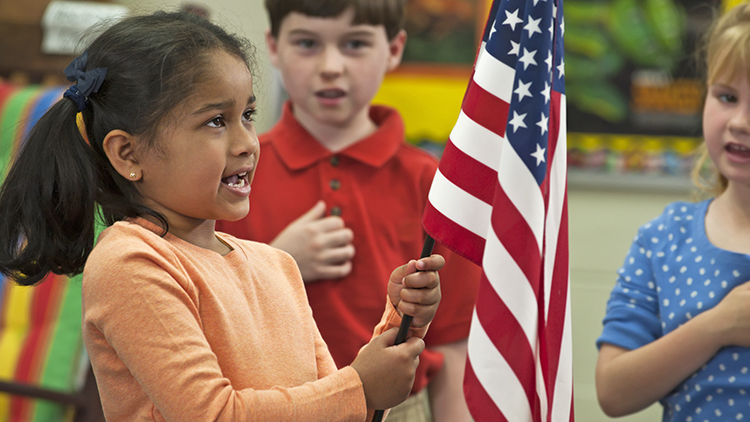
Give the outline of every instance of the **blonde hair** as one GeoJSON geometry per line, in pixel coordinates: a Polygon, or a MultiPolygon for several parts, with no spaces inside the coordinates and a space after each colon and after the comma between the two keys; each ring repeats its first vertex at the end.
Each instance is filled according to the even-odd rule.
{"type": "MultiPolygon", "coordinates": [[[[744,72],[746,78],[750,81],[750,3],[741,3],[728,11],[715,20],[704,39],[702,52],[705,58],[706,68],[706,81],[707,85],[722,81],[729,81],[733,80],[744,72]]],[[[699,149],[700,155],[695,164],[692,173],[692,180],[695,185],[704,192],[714,196],[723,193],[727,187],[728,181],[713,164],[704,145],[699,149]]]]}

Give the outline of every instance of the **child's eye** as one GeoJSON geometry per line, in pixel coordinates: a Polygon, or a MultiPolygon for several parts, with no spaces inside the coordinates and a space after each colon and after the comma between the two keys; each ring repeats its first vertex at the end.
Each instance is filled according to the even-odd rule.
{"type": "Polygon", "coordinates": [[[221,116],[217,116],[206,123],[207,126],[216,128],[224,126],[224,118],[221,116]]]}
{"type": "Polygon", "coordinates": [[[716,97],[722,102],[729,103],[733,103],[737,102],[737,97],[732,94],[720,94],[716,97]]]}
{"type": "Polygon", "coordinates": [[[344,44],[345,48],[355,50],[357,50],[367,46],[368,44],[367,42],[360,40],[349,40],[344,44]]]}
{"type": "Polygon", "coordinates": [[[314,48],[316,44],[314,40],[310,39],[299,39],[294,42],[294,44],[304,49],[309,49],[314,48]]]}
{"type": "Polygon", "coordinates": [[[255,121],[254,116],[257,112],[257,109],[253,108],[255,109],[250,109],[246,110],[243,114],[243,119],[246,121],[250,122],[254,122],[255,121]]]}

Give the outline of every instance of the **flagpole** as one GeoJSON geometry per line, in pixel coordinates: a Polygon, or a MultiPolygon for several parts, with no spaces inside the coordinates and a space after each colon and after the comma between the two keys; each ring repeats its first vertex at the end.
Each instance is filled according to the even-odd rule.
{"type": "MultiPolygon", "coordinates": [[[[409,315],[403,315],[402,320],[394,345],[399,345],[406,341],[406,337],[412,321],[413,316],[409,315]]],[[[420,259],[423,258],[429,257],[432,253],[435,241],[430,235],[426,235],[420,259]]],[[[381,422],[385,412],[384,410],[376,410],[372,422],[381,422]]]]}

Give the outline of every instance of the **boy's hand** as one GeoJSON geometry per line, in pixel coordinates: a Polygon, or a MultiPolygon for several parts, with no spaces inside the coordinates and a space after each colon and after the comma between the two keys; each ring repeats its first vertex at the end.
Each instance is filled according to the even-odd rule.
{"type": "Polygon", "coordinates": [[[417,328],[426,326],[434,316],[441,298],[438,270],[444,266],[445,262],[442,256],[435,254],[429,257],[411,261],[405,265],[398,267],[392,273],[388,285],[388,296],[392,304],[398,309],[401,314],[411,315],[413,318],[411,326],[417,328]]]}
{"type": "Polygon", "coordinates": [[[321,199],[310,210],[288,225],[269,245],[285,251],[291,255],[297,263],[305,283],[311,282],[322,279],[336,279],[350,274],[352,267],[351,261],[355,253],[352,243],[353,237],[353,231],[345,227],[343,219],[337,216],[331,216],[325,217],[326,205],[321,199]]]}
{"type": "Polygon", "coordinates": [[[415,372],[419,362],[419,354],[423,351],[425,346],[423,340],[417,337],[410,338],[404,343],[394,346],[398,328],[392,328],[375,338],[361,349],[359,354],[351,365],[358,373],[362,382],[368,409],[387,409],[398,405],[407,398],[414,382],[415,372]]]}

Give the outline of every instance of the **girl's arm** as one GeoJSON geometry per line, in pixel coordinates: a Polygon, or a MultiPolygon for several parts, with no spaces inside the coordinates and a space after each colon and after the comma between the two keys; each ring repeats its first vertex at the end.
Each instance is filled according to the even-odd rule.
{"type": "Polygon", "coordinates": [[[676,386],[699,369],[714,356],[721,347],[732,345],[750,347],[750,281],[734,288],[717,306],[698,315],[673,331],[658,339],[637,349],[629,350],[606,343],[601,346],[596,369],[596,387],[600,406],[608,416],[623,416],[643,409],[670,393],[676,386]]]}
{"type": "Polygon", "coordinates": [[[601,346],[596,367],[596,388],[599,404],[606,415],[613,417],[624,416],[641,410],[667,395],[685,379],[695,372],[713,356],[719,348],[716,336],[712,331],[706,313],[702,313],[677,329],[651,343],[634,350],[629,350],[613,345],[605,343],[601,346]]]}

